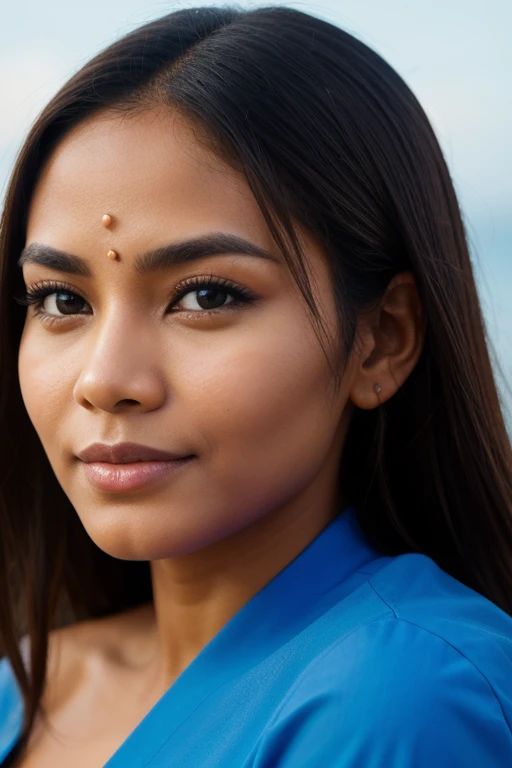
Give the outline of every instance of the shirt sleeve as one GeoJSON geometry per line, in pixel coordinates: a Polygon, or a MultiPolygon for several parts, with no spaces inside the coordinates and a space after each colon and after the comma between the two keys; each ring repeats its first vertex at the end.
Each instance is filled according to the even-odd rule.
{"type": "Polygon", "coordinates": [[[459,651],[442,638],[418,626],[397,618],[364,626],[329,648],[305,670],[267,726],[257,746],[251,768],[469,768],[512,768],[512,735],[508,716],[488,679],[459,651]]]}
{"type": "Polygon", "coordinates": [[[3,657],[0,661],[0,765],[11,750],[18,739],[21,733],[23,718],[23,701],[12,671],[11,667],[6,657],[3,657]]]}

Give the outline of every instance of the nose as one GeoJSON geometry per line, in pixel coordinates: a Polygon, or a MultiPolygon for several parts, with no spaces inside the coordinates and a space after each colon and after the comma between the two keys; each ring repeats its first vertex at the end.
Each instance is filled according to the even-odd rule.
{"type": "Polygon", "coordinates": [[[122,317],[112,318],[106,322],[91,335],[74,389],[73,394],[77,403],[86,408],[118,413],[128,408],[143,411],[157,410],[165,401],[167,392],[164,372],[161,365],[166,356],[162,351],[158,335],[154,331],[154,327],[135,321],[124,313],[122,317]]]}

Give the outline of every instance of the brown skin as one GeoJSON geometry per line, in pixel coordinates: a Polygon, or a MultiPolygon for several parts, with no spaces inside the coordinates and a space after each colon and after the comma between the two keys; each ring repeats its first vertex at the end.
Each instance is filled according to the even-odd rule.
{"type": "MultiPolygon", "coordinates": [[[[340,510],[344,498],[336,478],[353,407],[374,408],[394,394],[416,365],[423,343],[421,306],[412,275],[403,272],[392,280],[378,308],[360,318],[357,341],[339,391],[334,394],[331,373],[300,294],[244,179],[198,141],[189,123],[167,110],[122,119],[107,112],[76,127],[55,150],[38,184],[30,207],[26,243],[41,242],[85,258],[93,272],[92,278],[64,274],[32,263],[23,267],[27,288],[47,278],[67,283],[82,300],[78,310],[89,314],[62,315],[54,294],[46,298],[42,309],[64,319],[47,323],[29,306],[19,354],[19,374],[24,403],[59,481],[93,541],[114,557],[151,560],[155,604],[105,619],[86,622],[52,633],[47,690],[44,699],[54,732],[37,725],[22,766],[102,766],[172,682],[237,611],[310,543],[340,510]],[[110,443],[132,441],[197,457],[177,475],[147,489],[120,495],[96,491],[88,482],[76,453],[95,441],[110,443]],[[138,277],[131,266],[136,255],[177,240],[220,231],[244,237],[275,255],[275,262],[234,253],[216,256],[138,277]],[[202,309],[194,286],[170,311],[172,286],[191,276],[226,278],[256,294],[256,302],[232,309],[230,293],[215,314],[202,309]],[[109,212],[115,221],[109,230],[102,226],[102,214],[109,212]],[[110,247],[119,252],[120,262],[106,258],[110,247]]],[[[312,235],[296,225],[305,247],[314,293],[333,339],[338,338],[328,263],[312,235]]]]}

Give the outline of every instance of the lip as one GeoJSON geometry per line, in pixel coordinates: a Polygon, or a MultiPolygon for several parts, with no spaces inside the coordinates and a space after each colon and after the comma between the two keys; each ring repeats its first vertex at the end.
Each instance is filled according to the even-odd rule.
{"type": "Polygon", "coordinates": [[[181,459],[169,461],[142,461],[116,464],[107,462],[83,462],[84,471],[90,483],[98,490],[111,493],[120,493],[138,490],[165,480],[181,471],[182,469],[195,456],[189,456],[181,459]]]}
{"type": "Polygon", "coordinates": [[[88,446],[83,450],[76,454],[79,459],[86,463],[103,462],[117,465],[138,462],[174,462],[186,458],[185,454],[172,453],[159,449],[144,445],[131,442],[125,442],[109,445],[97,442],[88,446]]]}

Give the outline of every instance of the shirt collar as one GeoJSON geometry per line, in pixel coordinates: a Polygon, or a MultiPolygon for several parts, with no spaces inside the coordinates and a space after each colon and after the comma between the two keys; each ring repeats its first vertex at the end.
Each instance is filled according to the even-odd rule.
{"type": "Polygon", "coordinates": [[[123,768],[127,765],[146,765],[185,720],[214,691],[258,664],[316,620],[359,585],[364,577],[354,578],[356,572],[383,555],[370,545],[359,526],[355,509],[351,506],[346,508],[324,528],[306,548],[238,611],[201,651],[182,673],[108,762],[104,768],[123,768]]]}

